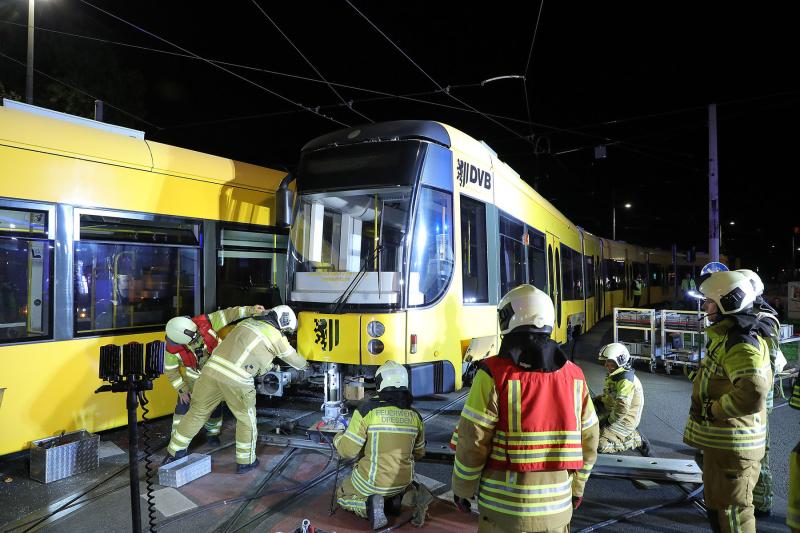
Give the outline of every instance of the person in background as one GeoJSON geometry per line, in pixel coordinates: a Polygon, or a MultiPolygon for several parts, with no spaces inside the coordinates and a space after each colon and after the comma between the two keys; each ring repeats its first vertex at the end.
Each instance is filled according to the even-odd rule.
{"type": "Polygon", "coordinates": [[[638,308],[640,304],[643,288],[644,290],[644,283],[641,274],[637,274],[633,284],[633,291],[634,307],[638,308]]]}

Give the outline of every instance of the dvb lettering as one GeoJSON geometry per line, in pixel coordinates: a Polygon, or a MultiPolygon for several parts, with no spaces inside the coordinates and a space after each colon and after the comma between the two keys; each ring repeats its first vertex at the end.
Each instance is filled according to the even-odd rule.
{"type": "Polygon", "coordinates": [[[492,179],[491,174],[472,165],[461,160],[458,160],[456,169],[458,182],[464,188],[468,183],[475,184],[488,190],[491,190],[492,186],[492,179]]]}

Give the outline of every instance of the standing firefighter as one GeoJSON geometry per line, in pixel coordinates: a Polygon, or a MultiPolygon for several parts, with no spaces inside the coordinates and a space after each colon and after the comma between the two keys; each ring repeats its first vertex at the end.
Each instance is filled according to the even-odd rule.
{"type": "Polygon", "coordinates": [[[756,294],[748,278],[740,272],[714,272],[701,286],[700,291],[704,297],[703,308],[710,324],[706,329],[708,340],[706,355],[694,380],[689,418],[684,431],[684,442],[701,450],[704,488],[709,520],[714,531],[733,531],[756,532],[753,501],[753,488],[759,477],[760,462],[764,455],[767,435],[766,422],[766,398],[772,383],[769,348],[766,339],[770,334],[770,325],[759,319],[752,309],[756,294]]]}
{"type": "Polygon", "coordinates": [[[399,514],[403,493],[414,478],[414,461],[422,458],[425,453],[424,425],[418,413],[410,407],[412,398],[408,389],[408,374],[404,366],[388,360],[376,372],[378,398],[363,403],[354,414],[345,432],[338,434],[334,439],[334,445],[342,458],[349,459],[361,456],[350,477],[344,480],[337,492],[338,502],[342,507],[364,518],[369,518],[372,529],[379,529],[388,524],[384,509],[393,514],[399,514]]]}
{"type": "Polygon", "coordinates": [[[552,302],[546,294],[531,285],[522,285],[511,290],[500,301],[498,308],[500,330],[504,336],[497,356],[484,360],[477,371],[452,442],[456,449],[452,483],[455,504],[462,512],[470,512],[470,498],[477,493],[479,516],[478,532],[520,532],[567,531],[573,510],[580,506],[585,485],[597,456],[598,422],[583,373],[550,338],[555,316],[552,302]]]}
{"type": "Polygon", "coordinates": [[[256,397],[254,378],[271,370],[276,356],[296,369],[303,369],[308,365],[289,343],[283,333],[296,331],[297,317],[289,307],[282,305],[274,308],[262,317],[245,319],[238,323],[210,356],[194,386],[194,392],[189,410],[172,434],[165,463],[186,455],[186,448],[220,402],[224,401],[237,420],[236,429],[236,451],[237,473],[244,473],[259,465],[255,453],[257,435],[255,405],[256,397]]]}
{"type": "Polygon", "coordinates": [[[601,431],[597,453],[614,453],[641,447],[643,455],[649,455],[649,447],[643,439],[637,429],[640,422],[644,404],[643,388],[631,365],[630,355],[626,346],[620,343],[611,343],[601,349],[598,359],[603,362],[608,372],[602,396],[594,399],[595,403],[600,403],[598,410],[601,431]]]}
{"type": "Polygon", "coordinates": [[[637,274],[633,284],[632,291],[634,301],[633,306],[636,308],[638,308],[640,304],[642,294],[644,287],[644,283],[641,274],[637,274]]]}
{"type": "MultiPolygon", "coordinates": [[[[188,412],[194,384],[199,377],[201,370],[219,342],[217,332],[232,322],[250,316],[264,314],[265,308],[260,305],[229,308],[193,317],[183,316],[170,319],[166,325],[166,351],[164,369],[167,378],[178,393],[178,397],[172,424],[172,431],[176,428],[184,415],[188,412]]],[[[220,446],[219,435],[222,428],[222,403],[211,414],[205,426],[208,445],[220,446]]]]}
{"type": "MultiPolygon", "coordinates": [[[[764,286],[759,276],[751,270],[745,269],[735,270],[746,276],[750,281],[756,294],[756,298],[753,305],[753,310],[759,319],[769,325],[769,336],[765,337],[770,354],[770,365],[773,376],[785,366],[786,360],[780,349],[780,323],[777,313],[763,298],[764,286]]],[[[774,399],[774,389],[770,388],[766,401],[767,409],[767,418],[765,422],[767,432],[765,447],[765,454],[760,463],[760,475],[753,491],[753,499],[756,517],[770,517],[774,498],[773,489],[773,479],[769,465],[770,436],[769,425],[769,415],[773,411],[774,399]]]]}

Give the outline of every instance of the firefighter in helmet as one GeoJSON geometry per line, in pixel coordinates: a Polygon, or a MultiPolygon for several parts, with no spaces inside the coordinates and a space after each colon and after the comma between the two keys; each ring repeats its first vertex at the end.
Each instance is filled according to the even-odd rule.
{"type": "Polygon", "coordinates": [[[598,449],[598,453],[614,453],[642,447],[642,455],[649,456],[649,446],[639,433],[638,429],[644,406],[644,398],[642,385],[633,368],[629,352],[623,343],[612,343],[602,347],[598,358],[604,365],[608,373],[604,386],[603,394],[595,399],[601,430],[598,449]]]}
{"type": "MultiPolygon", "coordinates": [[[[177,401],[173,417],[172,430],[176,428],[184,415],[188,412],[193,388],[203,366],[219,343],[218,332],[230,323],[246,317],[264,314],[265,308],[260,305],[250,306],[232,307],[193,317],[181,316],[170,319],[166,325],[166,351],[164,363],[164,372],[171,384],[178,394],[177,401]]],[[[220,446],[219,436],[222,428],[222,403],[214,410],[205,426],[207,443],[212,446],[220,446]]]]}
{"type": "Polygon", "coordinates": [[[766,415],[766,400],[773,381],[768,342],[772,326],[753,310],[756,292],[749,278],[740,272],[722,271],[712,273],[701,285],[699,291],[704,297],[702,305],[708,325],[705,330],[708,340],[706,354],[694,379],[689,417],[684,432],[684,442],[702,451],[702,458],[697,456],[702,465],[705,497],[709,520],[714,531],[756,532],[753,498],[753,488],[758,478],[767,438],[766,415]]]}
{"type": "Polygon", "coordinates": [[[402,496],[414,477],[414,461],[422,458],[425,453],[425,440],[424,425],[419,414],[411,408],[412,397],[408,388],[408,372],[405,367],[393,361],[386,361],[376,372],[377,397],[362,403],[355,412],[346,430],[335,437],[333,442],[340,456],[345,459],[360,458],[352,473],[337,490],[338,502],[342,507],[364,518],[368,518],[373,529],[383,528],[388,522],[385,514],[399,514],[402,496]]]}
{"type": "Polygon", "coordinates": [[[472,496],[476,495],[479,514],[478,532],[513,531],[539,532],[567,530],[573,512],[581,503],[585,485],[596,458],[599,432],[598,421],[583,373],[550,337],[553,330],[555,314],[552,299],[532,285],[521,285],[508,292],[498,304],[499,326],[503,336],[498,355],[481,361],[451,443],[456,452],[452,482],[455,505],[463,512],[470,512],[472,496]]]}
{"type": "Polygon", "coordinates": [[[262,375],[273,369],[273,362],[276,357],[296,369],[304,370],[308,364],[289,343],[284,334],[294,332],[297,327],[296,315],[289,306],[279,305],[262,316],[247,318],[237,323],[208,359],[195,385],[189,410],[172,434],[164,464],[186,455],[186,448],[220,403],[224,400],[236,419],[236,453],[237,473],[245,473],[256,467],[259,462],[255,453],[257,437],[255,404],[256,396],[254,377],[262,375]]]}

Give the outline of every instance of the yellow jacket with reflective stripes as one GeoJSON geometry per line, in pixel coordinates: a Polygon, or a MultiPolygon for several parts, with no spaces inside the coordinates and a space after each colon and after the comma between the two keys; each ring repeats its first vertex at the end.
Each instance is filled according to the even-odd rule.
{"type": "Polygon", "coordinates": [[[254,386],[254,377],[264,374],[272,369],[274,357],[278,357],[298,369],[307,365],[305,359],[298,355],[286,338],[277,328],[265,321],[248,318],[236,324],[236,325],[216,348],[203,367],[202,373],[228,385],[248,388],[254,386]]]}
{"type": "Polygon", "coordinates": [[[604,390],[601,400],[605,411],[609,413],[607,430],[611,431],[621,437],[627,437],[637,428],[640,422],[644,404],[643,388],[633,369],[628,369],[621,367],[607,375],[604,385],[604,390]]]}
{"type": "Polygon", "coordinates": [[[492,469],[486,466],[496,437],[495,425],[499,419],[498,396],[494,379],[482,369],[478,369],[452,441],[456,450],[451,488],[456,496],[470,498],[477,493],[481,510],[506,531],[543,531],[568,525],[572,514],[572,496],[583,496],[585,485],[596,459],[599,436],[598,420],[586,383],[581,384],[581,445],[584,467],[577,472],[568,470],[516,472],[492,469]]]}
{"type": "Polygon", "coordinates": [[[790,406],[796,409],[800,409],[800,375],[794,379],[795,380],[793,388],[792,395],[789,401],[790,406]]]}
{"type": "MultiPolygon", "coordinates": [[[[165,351],[164,364],[164,372],[174,389],[180,394],[191,392],[194,383],[200,375],[200,371],[209,357],[208,353],[201,337],[186,346],[197,355],[198,366],[197,370],[185,366],[179,354],[175,354],[165,351]]],[[[242,306],[223,309],[209,313],[207,317],[215,333],[220,331],[227,325],[242,318],[252,316],[256,314],[255,306],[242,306]]]]}
{"type": "MultiPolygon", "coordinates": [[[[800,530],[800,442],[799,442],[790,455],[790,472],[787,517],[786,521],[788,526],[793,529],[800,530]]],[[[800,409],[800,377],[795,379],[791,398],[789,402],[790,406],[796,409],[800,409]]]]}
{"type": "Polygon", "coordinates": [[[333,442],[340,456],[345,459],[355,458],[363,454],[353,471],[351,480],[355,489],[365,497],[375,494],[390,496],[400,493],[414,478],[414,461],[422,458],[425,453],[425,438],[424,425],[418,413],[411,409],[405,409],[373,400],[365,403],[355,412],[345,432],[336,435],[333,442]]]}
{"type": "Polygon", "coordinates": [[[727,318],[706,328],[708,339],[706,354],[694,379],[690,415],[684,431],[684,442],[699,449],[711,448],[728,451],[744,459],[759,460],[764,456],[767,432],[766,398],[772,384],[769,349],[765,340],[760,336],[749,334],[737,326],[733,318],[727,318]]]}

